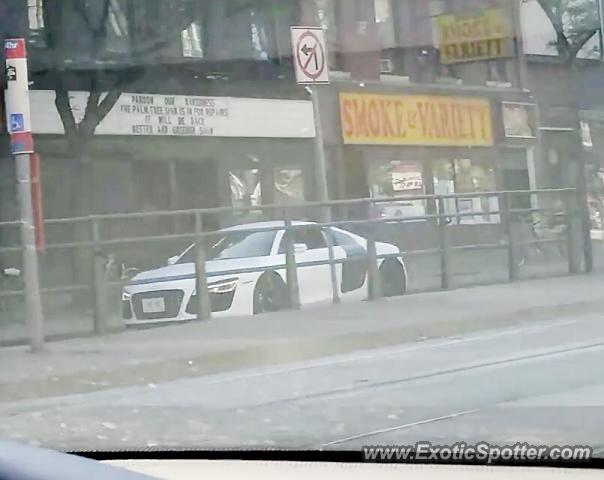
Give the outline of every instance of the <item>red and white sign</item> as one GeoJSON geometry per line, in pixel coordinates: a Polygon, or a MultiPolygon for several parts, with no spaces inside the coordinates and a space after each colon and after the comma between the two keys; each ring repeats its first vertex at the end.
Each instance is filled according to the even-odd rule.
{"type": "Polygon", "coordinates": [[[291,28],[291,32],[293,51],[293,58],[295,69],[297,84],[325,84],[329,83],[329,76],[328,57],[325,32],[321,27],[309,27],[295,26],[291,28]]]}
{"type": "Polygon", "coordinates": [[[5,40],[4,51],[6,62],[6,76],[7,84],[5,97],[6,105],[6,119],[7,129],[11,137],[11,150],[13,154],[34,153],[32,134],[28,80],[28,71],[26,55],[26,44],[23,38],[5,40]]]}

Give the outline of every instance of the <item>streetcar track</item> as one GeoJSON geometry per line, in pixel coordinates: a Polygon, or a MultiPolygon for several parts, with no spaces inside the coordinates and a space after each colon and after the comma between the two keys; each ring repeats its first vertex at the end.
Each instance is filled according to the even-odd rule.
{"type": "Polygon", "coordinates": [[[361,433],[335,440],[320,445],[321,448],[325,448],[349,442],[387,433],[391,433],[397,431],[414,427],[455,419],[464,416],[479,412],[481,409],[470,409],[472,410],[467,410],[421,420],[416,421],[396,426],[361,433]]]}
{"type": "Polygon", "coordinates": [[[405,377],[406,378],[393,379],[361,385],[359,384],[311,394],[277,399],[249,405],[214,409],[209,410],[213,413],[222,413],[240,410],[243,407],[246,411],[266,407],[270,407],[278,405],[330,398],[352,393],[364,392],[380,388],[388,388],[418,381],[433,379],[443,376],[452,375],[506,365],[573,353],[604,348],[604,341],[595,343],[560,349],[535,354],[503,359],[479,364],[470,365],[405,377]]]}
{"type": "MultiPolygon", "coordinates": [[[[404,377],[362,384],[357,383],[334,389],[302,395],[292,396],[259,402],[242,406],[231,406],[223,408],[207,409],[211,413],[227,413],[243,409],[247,411],[268,407],[332,398],[344,395],[366,392],[376,389],[394,387],[414,382],[428,380],[436,378],[517,363],[603,348],[604,341],[569,346],[564,348],[543,351],[536,353],[502,358],[488,362],[468,364],[452,368],[432,371],[404,377]]],[[[235,378],[217,379],[208,382],[208,385],[218,385],[235,381],[274,376],[290,373],[351,363],[360,358],[354,357],[328,362],[321,362],[308,366],[303,366],[275,371],[262,372],[249,376],[240,375],[235,378]]],[[[88,399],[95,393],[78,394],[72,402],[59,402],[50,407],[36,405],[44,399],[33,400],[34,405],[24,410],[22,405],[0,405],[0,415],[11,416],[16,416],[30,412],[35,409],[54,410],[61,409],[67,406],[78,407],[90,405],[88,399]],[[11,411],[11,407],[19,409],[18,412],[11,411]]],[[[386,353],[386,357],[393,357],[397,355],[425,349],[440,348],[456,344],[465,343],[465,339],[438,343],[430,345],[414,346],[386,353]]],[[[370,360],[375,357],[368,353],[360,360],[370,360]]],[[[472,337],[469,341],[475,341],[472,337]]],[[[186,383],[192,379],[186,379],[186,383]]]]}

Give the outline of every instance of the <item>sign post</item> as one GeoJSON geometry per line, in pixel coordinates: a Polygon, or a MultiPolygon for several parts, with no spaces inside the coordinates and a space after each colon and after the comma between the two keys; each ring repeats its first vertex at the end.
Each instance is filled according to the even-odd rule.
{"type": "Polygon", "coordinates": [[[598,10],[600,30],[600,52],[601,58],[604,58],[604,53],[603,49],[604,43],[604,0],[599,0],[598,3],[598,10]]]}
{"type": "Polygon", "coordinates": [[[6,104],[7,125],[11,140],[11,153],[15,156],[18,191],[22,225],[21,227],[23,254],[23,267],[25,298],[25,317],[29,332],[31,349],[35,351],[40,351],[44,345],[43,316],[40,293],[39,278],[31,183],[30,155],[34,153],[30,114],[28,76],[25,39],[5,39],[4,49],[6,64],[7,87],[5,96],[6,104]]]}
{"type": "MultiPolygon", "coordinates": [[[[312,99],[315,128],[315,182],[318,201],[325,202],[329,200],[327,181],[327,173],[320,110],[319,85],[329,84],[329,75],[327,51],[325,33],[321,27],[314,27],[292,26],[291,32],[293,51],[293,57],[297,84],[307,85],[312,99]]],[[[331,218],[331,212],[328,206],[320,209],[322,222],[329,222],[331,218]]]]}
{"type": "Polygon", "coordinates": [[[44,223],[43,213],[42,190],[41,168],[40,157],[37,153],[31,154],[30,168],[30,172],[32,195],[33,212],[36,238],[36,247],[39,254],[44,254],[46,249],[46,245],[44,223]]]}

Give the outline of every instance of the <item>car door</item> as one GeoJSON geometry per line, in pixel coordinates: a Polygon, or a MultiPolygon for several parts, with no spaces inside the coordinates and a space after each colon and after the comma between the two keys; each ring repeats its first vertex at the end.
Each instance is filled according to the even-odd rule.
{"type": "MultiPolygon", "coordinates": [[[[294,242],[296,246],[296,259],[300,298],[301,303],[304,304],[320,302],[331,299],[331,279],[329,264],[315,265],[315,262],[329,262],[329,252],[326,240],[320,227],[309,225],[309,226],[296,228],[294,232],[294,242]]],[[[281,244],[279,250],[279,254],[284,254],[286,250],[286,241],[284,236],[281,240],[281,244]]]]}
{"type": "Polygon", "coordinates": [[[333,238],[334,245],[342,249],[345,253],[346,259],[342,266],[341,280],[340,285],[341,293],[345,294],[356,291],[362,288],[365,283],[367,275],[367,270],[366,249],[351,235],[346,231],[336,228],[331,228],[330,231],[333,238]]]}

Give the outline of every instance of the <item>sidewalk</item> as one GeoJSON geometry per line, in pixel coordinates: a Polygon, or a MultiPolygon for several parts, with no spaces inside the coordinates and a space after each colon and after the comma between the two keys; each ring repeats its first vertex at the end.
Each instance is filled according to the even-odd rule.
{"type": "MultiPolygon", "coordinates": [[[[450,266],[452,274],[452,287],[459,288],[471,286],[500,284],[508,282],[507,261],[507,251],[503,250],[469,252],[457,251],[452,254],[450,266]]],[[[58,303],[52,309],[49,305],[45,309],[45,333],[47,338],[51,340],[92,336],[93,330],[93,312],[89,309],[74,310],[66,296],[63,304],[58,303]]],[[[411,256],[405,259],[409,280],[409,293],[419,293],[440,290],[441,280],[440,255],[411,256]]],[[[28,345],[28,334],[25,323],[21,318],[23,314],[18,312],[9,322],[0,318],[0,347],[28,345]]],[[[566,261],[562,258],[545,262],[526,264],[520,271],[521,278],[546,278],[564,275],[568,269],[566,261]]],[[[118,314],[121,306],[119,302],[120,292],[116,290],[111,297],[115,300],[114,311],[118,314]]],[[[113,318],[112,330],[118,330],[123,326],[119,318],[113,318]]],[[[46,297],[47,301],[55,297],[46,297]]]]}
{"type": "Polygon", "coordinates": [[[32,355],[26,347],[12,347],[0,349],[0,401],[5,401],[79,393],[131,385],[149,385],[152,389],[157,382],[266,365],[271,365],[433,338],[453,336],[469,332],[535,321],[553,320],[559,316],[597,312],[604,310],[604,273],[588,276],[579,276],[464,289],[449,292],[427,293],[370,303],[362,302],[310,308],[297,312],[286,312],[250,318],[225,319],[145,330],[128,331],[101,338],[94,337],[68,340],[48,344],[46,352],[32,355]]]}

